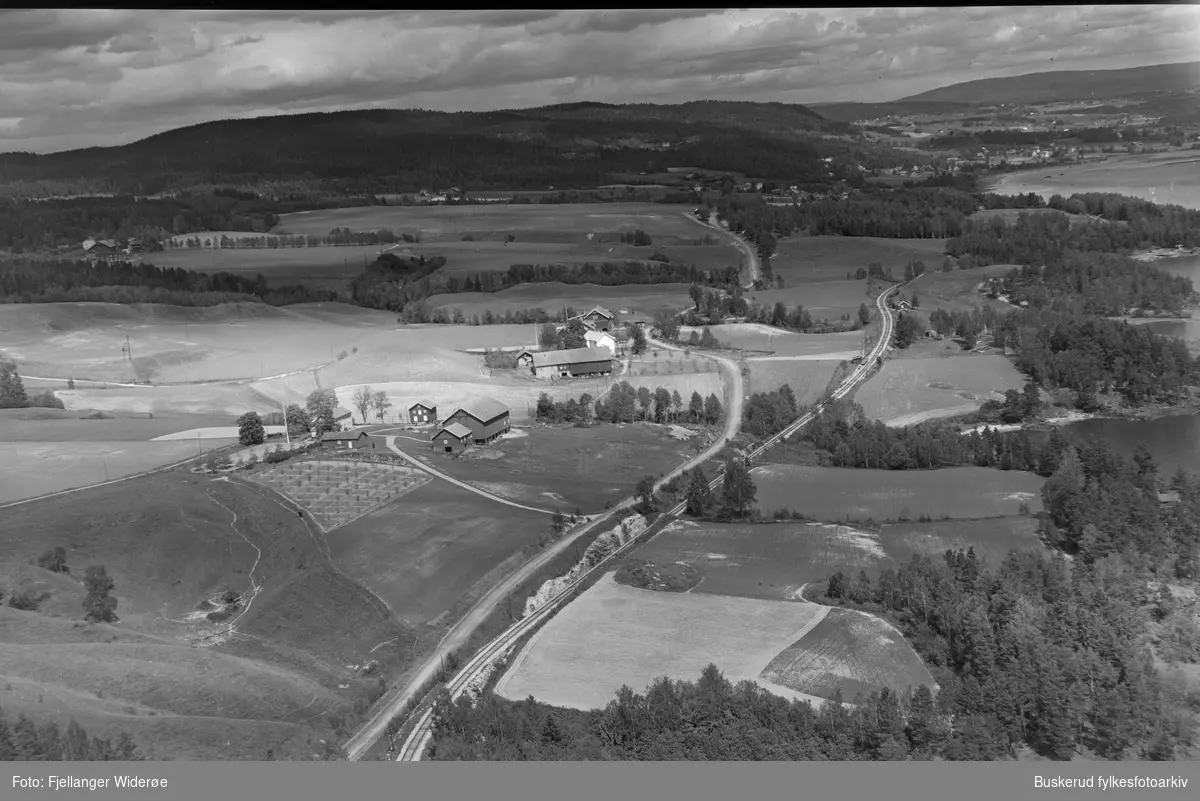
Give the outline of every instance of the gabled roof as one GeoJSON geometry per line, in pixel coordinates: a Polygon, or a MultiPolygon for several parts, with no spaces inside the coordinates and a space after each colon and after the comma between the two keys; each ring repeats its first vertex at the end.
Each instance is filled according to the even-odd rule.
{"type": "Polygon", "coordinates": [[[598,313],[607,318],[612,319],[613,315],[610,311],[602,307],[597,306],[590,311],[585,314],[591,314],[594,312],[598,313]]]}
{"type": "Polygon", "coordinates": [[[413,404],[408,408],[410,411],[415,408],[419,407],[433,411],[436,410],[436,406],[422,402],[418,402],[413,404]]]}
{"type": "MultiPolygon", "coordinates": [[[[508,406],[492,398],[485,398],[469,401],[458,406],[454,412],[462,411],[480,421],[486,423],[510,411],[508,406]]],[[[453,413],[447,417],[452,417],[453,413]]]]}
{"type": "Polygon", "coordinates": [[[440,428],[437,432],[432,435],[431,439],[435,440],[440,436],[443,431],[459,439],[462,439],[471,435],[471,430],[459,423],[455,422],[440,428]]]}
{"type": "Polygon", "coordinates": [[[533,362],[535,367],[539,367],[588,362],[607,361],[612,360],[612,354],[608,349],[597,347],[585,347],[572,349],[544,352],[533,354],[533,362]]]}
{"type": "Polygon", "coordinates": [[[600,331],[590,330],[585,333],[585,340],[591,341],[601,339],[605,337],[611,337],[615,341],[616,337],[612,332],[606,331],[600,331]]]}
{"type": "Polygon", "coordinates": [[[338,405],[334,410],[333,415],[333,419],[337,420],[346,417],[352,416],[352,412],[338,405]]]}
{"type": "Polygon", "coordinates": [[[321,442],[354,441],[367,434],[364,428],[356,428],[348,431],[336,431],[326,432],[322,437],[321,442]]]}

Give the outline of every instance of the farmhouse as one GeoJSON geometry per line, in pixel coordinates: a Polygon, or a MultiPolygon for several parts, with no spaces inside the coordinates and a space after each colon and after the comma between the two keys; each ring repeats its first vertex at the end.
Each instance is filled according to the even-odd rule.
{"type": "Polygon", "coordinates": [[[88,239],[81,244],[89,259],[94,260],[111,260],[118,255],[118,245],[112,240],[99,240],[99,241],[88,239]]]}
{"type": "Polygon", "coordinates": [[[417,402],[408,408],[409,424],[416,425],[431,424],[436,421],[436,407],[417,402]]]}
{"type": "Polygon", "coordinates": [[[572,377],[611,374],[613,365],[613,352],[603,347],[587,347],[573,349],[544,352],[533,354],[531,369],[535,377],[545,378],[572,377]]]}
{"type": "Polygon", "coordinates": [[[321,439],[322,447],[341,449],[362,449],[367,447],[369,443],[369,438],[365,429],[359,428],[347,431],[331,431],[324,434],[321,439]]]}
{"type": "Polygon", "coordinates": [[[606,348],[615,356],[617,349],[617,341],[613,334],[606,330],[590,330],[585,333],[585,340],[589,348],[606,348]]]}
{"type": "Polygon", "coordinates": [[[614,321],[614,315],[610,311],[598,306],[587,312],[568,319],[573,320],[577,319],[582,321],[585,326],[592,330],[604,331],[608,331],[613,327],[614,321]]]}
{"type": "Polygon", "coordinates": [[[431,438],[432,449],[436,451],[440,449],[443,453],[454,453],[459,452],[468,446],[472,438],[472,431],[463,424],[455,422],[440,428],[431,438]]]}
{"type": "Polygon", "coordinates": [[[461,405],[444,420],[444,428],[457,422],[470,431],[474,444],[485,444],[510,430],[510,409],[502,403],[491,398],[482,398],[461,405]]]}
{"type": "Polygon", "coordinates": [[[333,423],[336,430],[341,431],[347,431],[353,427],[352,412],[338,405],[333,412],[333,423]]]}
{"type": "Polygon", "coordinates": [[[535,351],[527,349],[523,349],[516,354],[516,363],[518,367],[527,368],[532,368],[535,351]]]}

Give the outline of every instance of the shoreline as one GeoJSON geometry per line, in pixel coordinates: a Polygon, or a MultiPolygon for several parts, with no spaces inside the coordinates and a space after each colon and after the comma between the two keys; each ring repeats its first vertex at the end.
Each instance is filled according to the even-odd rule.
{"type": "Polygon", "coordinates": [[[969,427],[961,429],[960,433],[965,435],[973,431],[982,432],[986,427],[1000,433],[1018,431],[1044,431],[1089,420],[1112,420],[1145,421],[1174,417],[1200,414],[1200,397],[1192,397],[1176,405],[1154,404],[1126,409],[1116,408],[1108,408],[1095,412],[1085,412],[1075,409],[1066,409],[1063,414],[1052,417],[1043,417],[1027,422],[1011,424],[989,424],[985,423],[967,424],[969,427]]]}

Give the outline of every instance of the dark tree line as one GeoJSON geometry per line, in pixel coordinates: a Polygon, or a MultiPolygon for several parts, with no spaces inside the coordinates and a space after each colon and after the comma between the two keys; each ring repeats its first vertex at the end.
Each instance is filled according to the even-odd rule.
{"type": "Polygon", "coordinates": [[[29,407],[64,408],[63,402],[55,396],[52,390],[47,389],[37,393],[29,394],[24,386],[23,382],[14,362],[0,355],[0,408],[24,408],[29,407]]]}
{"type": "Polygon", "coordinates": [[[0,709],[0,761],[138,761],[142,759],[128,734],[123,733],[114,741],[97,737],[89,737],[84,729],[72,718],[64,734],[54,721],[38,727],[22,713],[11,726],[0,709]]]}

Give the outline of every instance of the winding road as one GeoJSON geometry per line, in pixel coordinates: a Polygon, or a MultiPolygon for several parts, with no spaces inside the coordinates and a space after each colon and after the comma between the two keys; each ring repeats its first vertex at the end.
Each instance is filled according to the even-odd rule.
{"type": "MultiPolygon", "coordinates": [[[[615,558],[638,544],[638,538],[633,538],[591,569],[577,578],[541,607],[515,623],[480,650],[446,685],[453,699],[460,697],[496,659],[509,651],[517,641],[551,615],[571,594],[577,587],[615,558]]],[[[778,442],[792,435],[810,422],[831,403],[845,397],[869,376],[872,368],[888,349],[894,330],[894,319],[886,304],[888,297],[899,289],[898,285],[885,290],[876,300],[880,323],[879,339],[863,361],[830,396],[787,427],[747,453],[747,462],[756,459],[778,442]]],[[[406,738],[395,761],[420,761],[432,737],[433,721],[432,707],[427,706],[420,711],[415,725],[406,738]]],[[[714,357],[733,369],[736,403],[731,402],[726,426],[727,436],[731,438],[740,426],[743,393],[741,377],[733,363],[721,357],[714,357]]],[[[681,502],[667,512],[663,517],[669,519],[683,514],[687,502],[681,502]]],[[[689,461],[688,465],[697,464],[718,452],[720,447],[711,447],[700,457],[689,461]]],[[[710,488],[717,489],[723,480],[723,471],[710,482],[710,488]]],[[[349,759],[358,759],[366,748],[364,744],[349,759]]],[[[380,734],[386,726],[386,720],[377,726],[380,734]]],[[[433,670],[422,671],[426,678],[433,675],[433,670]]],[[[686,464],[671,476],[688,469],[686,464]]],[[[629,505],[633,499],[627,499],[621,506],[629,505]]],[[[572,539],[583,533],[581,529],[572,539]]]]}
{"type": "MultiPolygon", "coordinates": [[[[446,654],[459,649],[466,644],[473,633],[508,595],[584,535],[598,528],[615,526],[619,520],[619,513],[633,506],[637,498],[630,496],[614,505],[611,510],[584,523],[536,555],[485,594],[445,636],[419,669],[412,674],[405,683],[386,693],[377,711],[343,746],[349,760],[358,761],[385,732],[388,724],[438,671],[446,654]]],[[[704,450],[656,482],[656,490],[674,478],[717,455],[740,430],[744,393],[743,380],[736,364],[732,360],[711,354],[701,354],[718,362],[728,374],[732,391],[723,435],[704,450]]],[[[440,476],[473,491],[477,489],[444,475],[440,476]]],[[[513,625],[518,627],[542,613],[538,612],[513,625]]],[[[658,347],[675,348],[647,337],[648,341],[658,347]]],[[[394,438],[388,437],[389,448],[404,456],[393,444],[394,438]]],[[[493,496],[493,500],[516,505],[493,496]]],[[[477,660],[473,659],[467,666],[475,665],[477,660]]],[[[418,465],[432,473],[426,465],[418,465]]],[[[490,644],[479,653],[486,653],[490,644]]],[[[460,676],[469,671],[464,668],[460,676]]]]}
{"type": "Polygon", "coordinates": [[[748,289],[753,288],[755,282],[761,279],[761,267],[759,258],[753,246],[744,239],[741,235],[727,230],[720,225],[716,212],[710,213],[708,223],[694,215],[686,212],[684,216],[688,219],[707,228],[714,230],[732,239],[733,243],[743,251],[746,257],[747,271],[750,280],[743,288],[748,289]]]}

